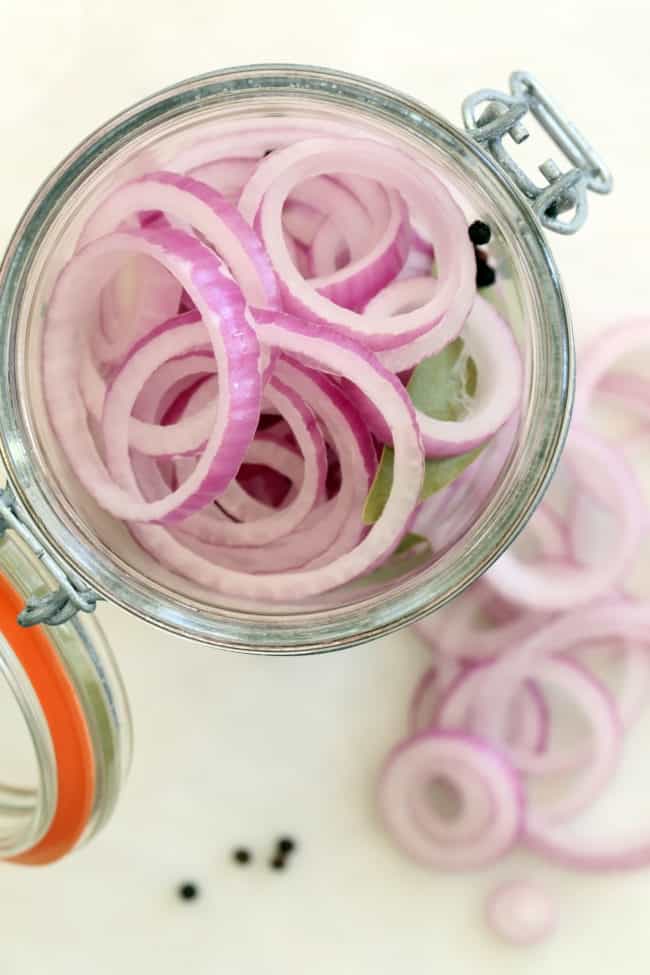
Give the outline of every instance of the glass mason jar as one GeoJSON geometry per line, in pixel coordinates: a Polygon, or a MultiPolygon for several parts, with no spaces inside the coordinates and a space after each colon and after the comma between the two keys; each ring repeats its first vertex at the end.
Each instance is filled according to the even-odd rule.
{"type": "Polygon", "coordinates": [[[420,103],[373,82],[332,71],[302,66],[264,65],[227,70],[181,83],[128,109],[85,140],[46,180],[20,222],[7,252],[0,276],[0,339],[3,353],[0,386],[0,432],[2,456],[13,495],[13,510],[58,568],[59,591],[77,608],[92,609],[95,594],[177,634],[234,651],[300,653],[338,649],[378,638],[435,610],[468,586],[508,547],[534,510],[552,475],[568,428],[574,369],[569,316],[556,269],[539,224],[561,231],[574,230],[584,217],[585,189],[608,190],[607,175],[581,138],[524,74],[513,76],[510,96],[481,91],[465,104],[466,123],[473,131],[465,135],[420,103]],[[50,428],[39,375],[45,306],[55,278],[72,254],[80,229],[101,198],[123,181],[159,168],[194,140],[270,116],[353,123],[392,142],[441,175],[463,207],[469,220],[482,218],[492,228],[491,254],[497,266],[501,300],[521,350],[525,374],[522,409],[505,442],[493,457],[490,489],[477,491],[470,475],[443,520],[450,527],[425,565],[407,562],[391,577],[364,587],[363,580],[296,604],[249,604],[207,592],[163,569],[138,548],[123,525],[98,509],[72,476],[50,428]],[[563,175],[550,162],[541,167],[546,185],[538,188],[511,159],[502,141],[507,134],[519,142],[526,134],[521,120],[529,109],[577,168],[563,175]],[[574,216],[563,225],[561,215],[569,210],[574,216]],[[486,111],[477,119],[478,103],[485,103],[486,111]]]}
{"type": "Polygon", "coordinates": [[[0,858],[24,865],[48,865],[92,838],[110,818],[131,765],[132,735],[130,711],[121,678],[103,631],[95,619],[70,618],[58,624],[20,628],[17,618],[24,599],[46,599],[53,580],[48,569],[16,532],[5,531],[0,541],[0,723],[3,743],[3,780],[0,786],[0,858]]]}

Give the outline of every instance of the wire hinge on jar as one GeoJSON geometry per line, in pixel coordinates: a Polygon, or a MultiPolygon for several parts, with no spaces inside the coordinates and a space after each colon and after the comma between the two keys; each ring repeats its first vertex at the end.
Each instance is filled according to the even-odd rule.
{"type": "Polygon", "coordinates": [[[79,612],[92,613],[101,597],[90,589],[80,580],[63,570],[42,545],[34,531],[21,511],[11,489],[6,485],[0,492],[0,538],[8,528],[16,532],[53,577],[58,587],[45,595],[29,597],[24,608],[18,617],[18,622],[25,627],[43,624],[52,626],[66,623],[79,612]]]}
{"type": "Polygon", "coordinates": [[[541,88],[533,76],[526,72],[517,71],[510,76],[510,95],[491,89],[482,89],[464,99],[462,110],[465,127],[475,140],[483,144],[500,166],[529,200],[542,225],[548,229],[565,235],[574,233],[581,228],[587,217],[587,189],[604,195],[612,190],[612,177],[599,156],[573,124],[541,88]],[[553,158],[538,167],[547,184],[539,187],[514,160],[502,142],[507,134],[518,145],[530,136],[522,120],[529,111],[575,167],[563,173],[553,158]],[[562,213],[569,215],[561,220],[562,213]]]}

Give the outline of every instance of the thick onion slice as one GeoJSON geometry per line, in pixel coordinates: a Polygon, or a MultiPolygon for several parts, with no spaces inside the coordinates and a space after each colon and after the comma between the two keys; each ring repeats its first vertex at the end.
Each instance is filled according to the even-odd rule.
{"type": "MultiPolygon", "coordinates": [[[[210,249],[188,234],[174,230],[144,230],[116,233],[90,243],[69,262],[59,276],[49,304],[43,342],[43,372],[46,398],[52,423],[74,471],[86,490],[111,514],[129,520],[179,520],[211,501],[234,478],[256,429],[261,403],[260,350],[255,333],[246,320],[241,292],[234,283],[223,275],[221,262],[210,249]],[[165,498],[148,504],[136,488],[117,485],[106,471],[87,422],[85,405],[78,387],[79,351],[87,318],[101,290],[128,258],[141,254],[155,259],[175,275],[196,306],[204,324],[187,328],[199,328],[203,333],[201,344],[210,341],[222,380],[219,384],[217,418],[204,452],[191,479],[165,498]]],[[[148,377],[149,354],[146,345],[132,358],[143,366],[141,389],[148,377]]],[[[173,347],[173,330],[168,338],[160,336],[173,347]]]]}
{"type": "Polygon", "coordinates": [[[466,734],[427,732],[406,741],[396,747],[387,759],[380,779],[379,802],[384,821],[397,845],[415,859],[428,866],[440,869],[460,870],[484,866],[498,859],[514,845],[523,829],[524,799],[517,775],[495,750],[479,739],[466,734]],[[460,805],[460,813],[451,822],[436,810],[431,795],[434,786],[441,782],[452,788],[460,805]]]}
{"type": "Polygon", "coordinates": [[[198,231],[226,263],[247,301],[263,306],[278,307],[279,298],[275,273],[257,235],[228,200],[210,186],[191,177],[169,172],[154,172],[125,184],[110,194],[94,212],[84,227],[79,244],[80,248],[87,242],[117,229],[127,217],[142,209],[160,210],[198,231]]]}

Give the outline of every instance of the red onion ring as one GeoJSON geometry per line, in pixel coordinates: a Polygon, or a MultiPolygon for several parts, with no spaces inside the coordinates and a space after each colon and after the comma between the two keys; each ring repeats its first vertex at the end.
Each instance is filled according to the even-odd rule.
{"type": "Polygon", "coordinates": [[[319,495],[323,489],[327,464],[324,440],[314,414],[292,389],[274,375],[265,390],[265,398],[288,422],[295,437],[304,461],[304,471],[301,485],[293,501],[284,508],[267,511],[266,515],[252,521],[236,522],[211,517],[209,512],[199,511],[185,520],[182,527],[183,532],[195,536],[208,544],[258,547],[286,536],[301,524],[314,506],[319,495]]]}
{"type": "MultiPolygon", "coordinates": [[[[180,520],[207,503],[234,478],[257,425],[261,398],[259,343],[244,317],[244,305],[240,290],[222,274],[220,262],[206,246],[183,232],[172,230],[142,230],[112,234],[89,244],[67,264],[58,279],[49,304],[43,340],[43,377],[50,419],[77,477],[92,496],[113,515],[130,520],[180,520]],[[139,253],[156,259],[176,277],[192,298],[203,320],[202,330],[212,346],[224,381],[219,384],[218,419],[192,479],[164,499],[149,503],[119,486],[108,476],[88,426],[85,408],[77,384],[79,339],[89,310],[102,288],[127,258],[139,253]]],[[[135,355],[147,361],[148,349],[140,349],[135,355]]],[[[173,346],[173,333],[168,340],[173,346]]]]}
{"type": "Polygon", "coordinates": [[[279,297],[276,276],[257,234],[247,225],[236,208],[210,186],[188,176],[181,176],[172,172],[157,172],[148,174],[123,185],[112,193],[93,213],[86,224],[80,238],[79,247],[116,229],[129,215],[142,209],[157,209],[176,216],[199,232],[224,260],[239,285],[246,300],[263,306],[278,307],[279,297]]]}
{"type": "Polygon", "coordinates": [[[239,205],[243,215],[252,224],[259,212],[260,233],[279,278],[285,307],[316,320],[324,321],[366,341],[371,348],[378,349],[400,345],[436,325],[445,313],[455,316],[459,331],[470,307],[474,293],[474,259],[463,216],[440,181],[409,157],[389,147],[362,140],[348,142],[343,150],[337,142],[326,139],[307,140],[272,154],[260,164],[242,194],[239,205]],[[294,186],[301,181],[329,173],[366,175],[371,166],[374,178],[380,178],[399,191],[409,205],[415,204],[434,241],[440,274],[439,285],[432,299],[416,312],[391,317],[362,315],[340,307],[317,293],[298,273],[290,260],[280,228],[282,209],[294,186]]]}
{"type": "MultiPolygon", "coordinates": [[[[428,732],[407,740],[393,750],[385,763],[380,781],[379,800],[383,819],[397,845],[406,853],[425,865],[439,869],[465,869],[483,866],[496,860],[514,845],[522,828],[524,800],[517,777],[510,767],[491,749],[480,740],[467,735],[428,732]],[[485,805],[491,809],[491,819],[477,835],[462,835],[454,837],[430,806],[430,823],[425,823],[413,815],[413,803],[439,778],[452,783],[462,802],[469,791],[478,785],[485,805]]],[[[417,807],[421,812],[421,799],[417,807]]]]}
{"type": "Polygon", "coordinates": [[[510,600],[540,611],[557,611],[586,603],[605,594],[618,582],[638,551],[640,540],[638,525],[644,510],[644,502],[636,479],[622,457],[601,439],[575,427],[568,438],[567,451],[578,459],[581,472],[588,469],[592,482],[598,473],[602,492],[607,492],[607,505],[619,520],[619,531],[616,538],[616,547],[611,550],[607,562],[594,566],[579,566],[554,562],[552,570],[539,563],[529,565],[518,559],[510,549],[489,571],[489,582],[497,591],[510,600]]]}

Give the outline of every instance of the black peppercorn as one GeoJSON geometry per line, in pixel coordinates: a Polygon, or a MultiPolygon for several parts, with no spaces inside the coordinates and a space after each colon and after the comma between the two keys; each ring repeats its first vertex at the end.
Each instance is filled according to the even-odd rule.
{"type": "Polygon", "coordinates": [[[177,894],[180,899],[188,901],[196,899],[199,895],[199,888],[194,882],[184,882],[177,887],[177,894]]]}
{"type": "Polygon", "coordinates": [[[278,854],[271,859],[270,864],[271,869],[276,870],[283,870],[286,865],[286,859],[284,855],[278,854]]]}
{"type": "Polygon", "coordinates": [[[480,220],[476,220],[469,226],[468,231],[471,242],[475,245],[478,246],[487,244],[491,238],[491,230],[488,224],[480,220]]]}
{"type": "Polygon", "coordinates": [[[478,289],[484,288],[494,284],[496,276],[495,270],[484,261],[477,261],[476,281],[476,285],[478,289]]]}
{"type": "Polygon", "coordinates": [[[277,847],[278,851],[286,856],[287,854],[291,853],[295,850],[296,846],[296,842],[292,838],[288,837],[282,837],[278,840],[277,847]]]}
{"type": "Polygon", "coordinates": [[[245,865],[250,863],[252,859],[252,855],[248,849],[241,847],[243,848],[237,848],[234,850],[232,855],[235,862],[242,865],[245,865]]]}

